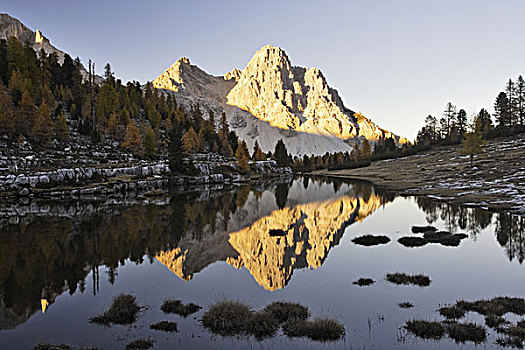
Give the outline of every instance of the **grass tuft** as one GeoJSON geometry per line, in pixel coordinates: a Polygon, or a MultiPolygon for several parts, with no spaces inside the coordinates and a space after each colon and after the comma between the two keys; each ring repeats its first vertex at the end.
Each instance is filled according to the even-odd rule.
{"type": "Polygon", "coordinates": [[[352,284],[360,286],[367,286],[371,285],[376,282],[372,279],[368,278],[359,278],[359,279],[353,282],[352,283],[352,284]]]}
{"type": "Polygon", "coordinates": [[[412,230],[413,233],[418,233],[433,232],[437,231],[437,228],[432,226],[413,226],[411,230],[412,230]]]}
{"type": "Polygon", "coordinates": [[[507,323],[507,322],[502,316],[494,315],[487,315],[485,318],[485,324],[489,327],[495,329],[502,325],[503,324],[507,323]]]}
{"type": "Polygon", "coordinates": [[[174,313],[179,315],[183,317],[187,317],[189,315],[198,311],[203,308],[195,303],[184,304],[179,300],[165,300],[160,309],[165,313],[174,313]]]}
{"type": "Polygon", "coordinates": [[[314,320],[305,322],[305,334],[309,339],[322,342],[335,341],[339,340],[343,338],[345,334],[345,329],[343,325],[335,319],[326,317],[316,318],[314,320]]]}
{"type": "Polygon", "coordinates": [[[273,314],[267,311],[263,310],[253,314],[247,323],[246,328],[247,333],[253,335],[257,340],[261,340],[266,338],[270,338],[274,337],[277,332],[279,328],[280,324],[279,320],[275,318],[273,314]]]}
{"type": "Polygon", "coordinates": [[[421,287],[425,287],[430,285],[431,281],[429,277],[421,274],[415,275],[410,275],[403,273],[395,273],[391,274],[387,274],[385,279],[389,282],[400,285],[417,285],[421,287]]]}
{"type": "Polygon", "coordinates": [[[135,339],[137,340],[133,340],[126,345],[126,350],[139,350],[148,349],[154,346],[154,341],[150,339],[135,339]]]}
{"type": "Polygon", "coordinates": [[[397,304],[398,306],[398,307],[406,309],[414,307],[414,306],[415,305],[410,302],[402,302],[397,304]]]}
{"type": "Polygon", "coordinates": [[[495,298],[488,300],[483,299],[472,302],[462,300],[456,301],[456,306],[468,311],[476,312],[485,316],[490,315],[502,316],[504,314],[509,312],[518,315],[525,315],[525,299],[512,297],[495,297],[495,298]]]}
{"type": "Polygon", "coordinates": [[[447,325],[447,332],[450,338],[454,340],[459,343],[463,343],[469,341],[476,343],[476,344],[484,342],[486,339],[486,331],[484,327],[473,323],[452,323],[447,325]]]}
{"type": "Polygon", "coordinates": [[[203,315],[201,321],[204,327],[208,329],[212,332],[224,336],[228,336],[241,334],[246,331],[246,321],[252,318],[253,312],[249,306],[238,301],[228,300],[224,300],[211,305],[207,311],[203,315]]]}
{"type": "Polygon", "coordinates": [[[73,348],[67,345],[63,344],[52,344],[45,342],[41,342],[39,343],[33,347],[33,350],[73,350],[73,348]]]}
{"type": "Polygon", "coordinates": [[[150,329],[161,331],[170,332],[178,332],[178,326],[176,322],[165,321],[161,321],[150,325],[150,329]]]}
{"type": "Polygon", "coordinates": [[[283,301],[276,301],[278,302],[273,302],[265,307],[264,311],[268,312],[281,323],[285,322],[291,319],[296,319],[305,320],[309,318],[310,312],[308,308],[298,303],[289,302],[283,301]]]}
{"type": "Polygon", "coordinates": [[[306,330],[307,326],[306,325],[307,321],[300,319],[291,319],[287,321],[282,325],[282,330],[284,334],[290,338],[299,337],[305,337],[306,335],[306,330]]]}
{"type": "Polygon", "coordinates": [[[406,247],[420,247],[425,245],[429,243],[426,239],[419,237],[402,237],[398,239],[398,243],[399,243],[406,247]]]}
{"type": "Polygon", "coordinates": [[[365,235],[363,236],[357,237],[353,239],[352,240],[353,243],[359,245],[367,246],[371,246],[389,243],[391,239],[386,236],[380,235],[365,235]]]}
{"type": "Polygon", "coordinates": [[[447,306],[439,308],[439,312],[440,314],[447,319],[460,319],[464,317],[466,313],[467,312],[463,309],[456,306],[447,306]]]}
{"type": "Polygon", "coordinates": [[[103,313],[90,319],[90,323],[103,324],[101,325],[119,324],[123,325],[130,324],[136,321],[137,314],[140,310],[140,306],[136,303],[136,299],[134,296],[127,294],[121,294],[114,297],[111,304],[110,308],[103,313]]]}
{"type": "Polygon", "coordinates": [[[413,319],[414,320],[407,321],[404,327],[406,329],[413,334],[421,338],[426,339],[433,339],[437,340],[442,338],[445,333],[445,328],[440,322],[434,321],[419,320],[413,319]]]}

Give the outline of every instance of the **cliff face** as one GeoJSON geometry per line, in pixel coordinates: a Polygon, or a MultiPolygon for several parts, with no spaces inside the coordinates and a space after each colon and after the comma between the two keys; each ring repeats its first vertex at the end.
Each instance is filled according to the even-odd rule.
{"type": "Polygon", "coordinates": [[[154,87],[174,92],[183,105],[188,106],[197,101],[205,113],[210,108],[216,113],[226,112],[230,123],[242,139],[251,146],[257,139],[264,151],[273,150],[276,141],[281,137],[292,155],[313,154],[319,155],[328,152],[350,151],[358,139],[365,138],[372,141],[392,137],[399,143],[403,143],[407,140],[382,129],[365,117],[355,118],[354,112],[345,107],[336,90],[329,87],[322,73],[316,68],[294,67],[285,52],[278,47],[264,46],[252,58],[244,70],[240,71],[236,69],[221,77],[215,77],[190,64],[187,58],[180,59],[153,82],[154,87]]]}
{"type": "Polygon", "coordinates": [[[179,277],[187,281],[204,268],[217,261],[224,261],[236,268],[246,267],[258,284],[265,289],[272,291],[284,288],[291,278],[295,269],[304,268],[316,269],[322,265],[332,247],[336,246],[342,237],[346,227],[365,218],[385,203],[385,199],[373,193],[364,194],[346,185],[335,191],[329,185],[311,186],[306,190],[297,180],[291,187],[286,207],[279,209],[276,205],[276,197],[266,192],[259,199],[251,195],[246,203],[228,221],[218,220],[215,227],[227,227],[224,231],[212,232],[207,228],[203,239],[183,238],[179,246],[171,250],[157,254],[156,258],[179,277]]]}

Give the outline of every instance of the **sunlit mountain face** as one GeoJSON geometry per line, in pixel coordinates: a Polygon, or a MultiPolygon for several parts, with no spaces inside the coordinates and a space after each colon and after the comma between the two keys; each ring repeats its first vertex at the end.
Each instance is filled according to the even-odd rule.
{"type": "MultiPolygon", "coordinates": [[[[315,269],[321,266],[331,248],[338,244],[346,227],[351,224],[362,220],[388,201],[387,197],[376,194],[373,189],[364,185],[310,183],[297,180],[290,185],[286,184],[277,185],[275,190],[257,194],[253,192],[249,194],[243,206],[241,206],[226,220],[222,217],[215,225],[213,234],[208,235],[203,239],[182,240],[177,248],[157,254],[156,258],[182,279],[189,280],[194,274],[213,262],[222,260],[237,268],[246,267],[259,285],[270,291],[281,289],[287,284],[292,276],[294,269],[305,268],[315,269]]],[[[206,231],[213,230],[209,226],[206,231]]]]}

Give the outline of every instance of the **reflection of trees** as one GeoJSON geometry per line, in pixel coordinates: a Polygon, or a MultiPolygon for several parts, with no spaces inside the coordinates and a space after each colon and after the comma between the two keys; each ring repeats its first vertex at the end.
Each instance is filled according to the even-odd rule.
{"type": "Polygon", "coordinates": [[[281,183],[277,185],[275,193],[276,202],[277,206],[279,209],[283,209],[286,205],[290,184],[285,183],[281,183]]]}
{"type": "Polygon", "coordinates": [[[456,232],[460,229],[469,232],[471,237],[476,237],[482,230],[487,228],[491,224],[493,214],[488,211],[476,208],[468,208],[455,204],[443,202],[439,202],[430,198],[421,196],[422,197],[416,197],[416,201],[420,209],[426,213],[426,221],[431,224],[440,219],[445,223],[446,230],[452,232],[456,232]]]}
{"type": "Polygon", "coordinates": [[[509,260],[518,259],[520,265],[524,259],[525,233],[525,217],[508,213],[499,213],[497,219],[495,233],[497,240],[501,246],[505,248],[509,260]]]}

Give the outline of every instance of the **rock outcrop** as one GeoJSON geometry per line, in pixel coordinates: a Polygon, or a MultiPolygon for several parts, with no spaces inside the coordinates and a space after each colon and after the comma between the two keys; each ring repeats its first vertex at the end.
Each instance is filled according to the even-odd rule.
{"type": "Polygon", "coordinates": [[[236,69],[222,76],[211,76],[196,66],[190,64],[188,58],[181,58],[153,82],[153,86],[175,94],[181,104],[188,108],[194,103],[198,103],[205,113],[211,109],[215,114],[225,112],[232,127],[236,130],[237,134],[252,147],[256,139],[264,151],[273,151],[276,141],[282,138],[292,155],[314,154],[319,155],[329,152],[350,151],[356,143],[365,138],[372,141],[393,137],[397,143],[403,143],[408,141],[379,127],[367,118],[345,107],[337,91],[329,86],[320,70],[315,68],[294,67],[285,52],[278,47],[267,45],[256,52],[244,70],[240,71],[236,69]]]}

